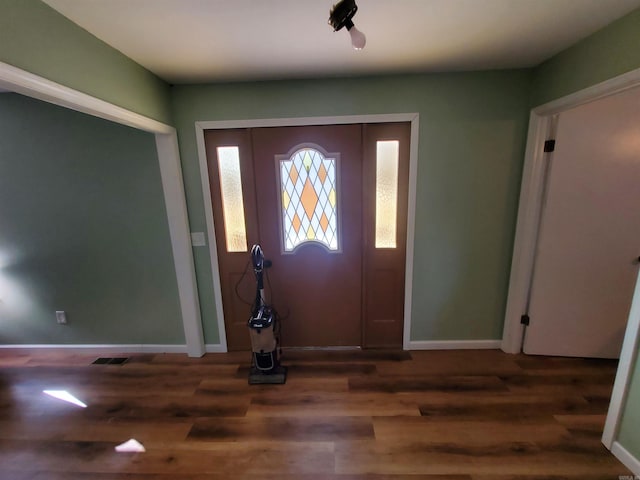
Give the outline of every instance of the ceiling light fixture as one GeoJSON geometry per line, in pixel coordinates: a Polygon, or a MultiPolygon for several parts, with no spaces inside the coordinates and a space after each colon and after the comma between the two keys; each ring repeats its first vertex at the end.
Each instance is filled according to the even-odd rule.
{"type": "Polygon", "coordinates": [[[352,20],[358,8],[354,0],[342,0],[333,6],[330,12],[329,23],[336,32],[346,26],[351,38],[351,42],[354,49],[359,50],[363,49],[366,43],[366,37],[361,31],[356,28],[352,20]]]}

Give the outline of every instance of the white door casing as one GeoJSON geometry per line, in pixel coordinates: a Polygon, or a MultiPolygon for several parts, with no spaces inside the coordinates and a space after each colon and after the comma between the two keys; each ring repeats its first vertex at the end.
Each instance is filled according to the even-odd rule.
{"type": "MultiPolygon", "coordinates": [[[[195,127],[205,212],[210,257],[213,276],[213,288],[220,341],[219,345],[207,346],[207,351],[227,351],[227,345],[221,289],[219,263],[216,246],[216,235],[211,204],[211,188],[209,181],[204,134],[205,130],[223,129],[302,126],[319,125],[336,125],[356,123],[377,123],[410,122],[411,126],[408,197],[405,284],[403,346],[404,350],[420,348],[419,343],[410,341],[414,250],[417,174],[419,134],[419,113],[399,113],[392,114],[349,115],[345,116],[280,118],[212,121],[196,121],[195,127]]],[[[479,348],[476,341],[472,344],[467,348],[479,348]]],[[[494,341],[487,348],[497,348],[494,341]]],[[[464,341],[450,343],[464,344],[464,341]]],[[[452,345],[446,348],[457,348],[452,345]]]]}
{"type": "MultiPolygon", "coordinates": [[[[640,68],[639,68],[536,107],[531,110],[521,186],[507,302],[505,310],[504,330],[501,345],[502,350],[508,353],[517,353],[521,351],[524,327],[521,323],[521,317],[526,310],[538,228],[539,211],[541,207],[544,175],[544,159],[543,146],[545,139],[550,138],[549,134],[552,116],[580,105],[640,86],[640,68]]],[[[630,314],[602,439],[602,443],[619,458],[617,434],[640,341],[640,309],[636,308],[630,314]]],[[[633,302],[636,306],[640,304],[640,287],[637,287],[633,302]]]]}
{"type": "MultiPolygon", "coordinates": [[[[0,87],[20,94],[154,134],[155,138],[170,236],[186,345],[75,345],[75,347],[108,349],[115,347],[116,351],[186,351],[189,356],[198,357],[205,353],[205,349],[189,226],[176,131],[173,127],[49,80],[0,61],[0,87]]],[[[56,347],[49,345],[30,345],[31,348],[48,347],[56,347]]]]}

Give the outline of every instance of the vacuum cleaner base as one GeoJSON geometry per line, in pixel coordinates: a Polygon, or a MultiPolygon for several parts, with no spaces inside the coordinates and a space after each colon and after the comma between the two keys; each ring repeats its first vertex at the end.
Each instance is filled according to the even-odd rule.
{"type": "Polygon", "coordinates": [[[264,373],[256,368],[252,366],[249,373],[248,382],[250,385],[265,384],[285,384],[286,380],[287,371],[286,367],[282,366],[277,366],[272,372],[268,373],[264,373]]]}

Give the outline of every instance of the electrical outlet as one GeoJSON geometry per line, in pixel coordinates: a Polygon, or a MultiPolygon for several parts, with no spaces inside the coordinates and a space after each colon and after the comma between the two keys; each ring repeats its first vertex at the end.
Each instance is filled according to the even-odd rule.
{"type": "Polygon", "coordinates": [[[67,324],[67,320],[65,311],[56,311],[56,317],[57,323],[63,325],[67,324]]]}

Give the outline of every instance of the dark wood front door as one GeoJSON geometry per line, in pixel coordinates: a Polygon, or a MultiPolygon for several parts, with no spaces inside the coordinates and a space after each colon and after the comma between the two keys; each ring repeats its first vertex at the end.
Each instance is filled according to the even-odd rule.
{"type": "Polygon", "coordinates": [[[249,337],[246,323],[255,287],[252,270],[247,270],[251,245],[258,242],[273,266],[268,269],[267,298],[276,308],[281,316],[282,344],[291,347],[329,347],[333,346],[398,347],[402,346],[409,142],[409,124],[387,124],[365,125],[340,125],[264,128],[206,131],[205,135],[227,338],[229,350],[249,349],[249,337]],[[395,139],[399,142],[397,176],[397,204],[392,245],[378,245],[376,208],[378,142],[395,139]],[[224,221],[232,210],[223,208],[220,168],[219,147],[237,146],[243,199],[246,246],[230,250],[224,221]]]}
{"type": "Polygon", "coordinates": [[[273,266],[269,272],[273,294],[283,319],[282,324],[283,343],[288,346],[357,346],[361,345],[362,273],[362,127],[358,125],[342,125],[254,129],[253,134],[254,158],[260,239],[267,257],[273,260],[273,266]],[[283,208],[282,192],[291,192],[287,201],[292,211],[290,229],[283,208]],[[323,233],[324,225],[330,236],[317,235],[316,229],[323,233]],[[292,203],[299,199],[302,208],[293,208],[292,203]],[[289,240],[293,233],[293,239],[287,248],[285,240],[289,240]],[[290,160],[297,156],[299,161],[290,160]]]}

